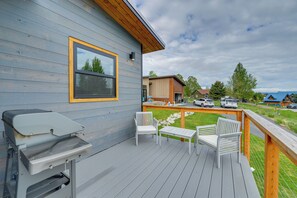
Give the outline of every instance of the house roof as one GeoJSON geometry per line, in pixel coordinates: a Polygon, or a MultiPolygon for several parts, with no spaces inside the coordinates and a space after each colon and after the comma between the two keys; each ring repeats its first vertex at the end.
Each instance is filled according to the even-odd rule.
{"type": "Polygon", "coordinates": [[[202,89],[198,90],[199,93],[203,95],[208,94],[209,94],[209,90],[207,89],[202,89]]]}
{"type": "Polygon", "coordinates": [[[165,45],[161,38],[157,34],[149,24],[139,12],[130,4],[128,0],[115,0],[111,1],[103,0],[95,0],[96,3],[116,21],[132,35],[136,40],[142,44],[142,52],[147,53],[164,49],[165,45]]]}
{"type": "Polygon", "coordinates": [[[155,77],[143,76],[143,78],[149,78],[150,80],[163,79],[169,78],[173,78],[183,86],[186,86],[186,84],[182,81],[175,75],[168,75],[166,76],[161,76],[155,77]]]}
{"type": "Polygon", "coordinates": [[[286,92],[278,92],[276,93],[271,93],[267,95],[264,99],[264,102],[281,102],[288,96],[290,95],[286,92]],[[274,99],[269,99],[269,98],[273,98],[274,99]]]}

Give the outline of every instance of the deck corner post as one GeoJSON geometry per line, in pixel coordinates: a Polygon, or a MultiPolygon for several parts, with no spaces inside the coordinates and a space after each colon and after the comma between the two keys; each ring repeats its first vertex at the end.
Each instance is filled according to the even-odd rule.
{"type": "Polygon", "coordinates": [[[146,112],[147,110],[146,106],[144,105],[141,107],[143,108],[143,112],[146,112]]]}
{"type": "Polygon", "coordinates": [[[245,114],[244,115],[244,154],[246,157],[249,162],[250,160],[250,121],[249,117],[245,114]]]}
{"type": "Polygon", "coordinates": [[[270,136],[266,134],[265,137],[265,165],[264,174],[265,172],[264,179],[264,197],[267,198],[278,198],[278,187],[279,167],[279,149],[277,146],[272,140],[270,136]]]}

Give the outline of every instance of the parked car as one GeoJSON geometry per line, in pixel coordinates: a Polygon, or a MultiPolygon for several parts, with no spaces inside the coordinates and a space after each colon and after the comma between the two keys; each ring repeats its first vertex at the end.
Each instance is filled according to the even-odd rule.
{"type": "Polygon", "coordinates": [[[290,109],[297,109],[297,103],[292,103],[288,105],[287,108],[290,109]]]}
{"type": "Polygon", "coordinates": [[[195,105],[203,107],[214,107],[214,103],[212,99],[203,98],[199,98],[201,99],[194,100],[193,103],[195,105]]]}
{"type": "Polygon", "coordinates": [[[222,98],[220,104],[221,107],[226,108],[236,108],[238,107],[237,102],[237,100],[236,99],[228,98],[222,98]]]}

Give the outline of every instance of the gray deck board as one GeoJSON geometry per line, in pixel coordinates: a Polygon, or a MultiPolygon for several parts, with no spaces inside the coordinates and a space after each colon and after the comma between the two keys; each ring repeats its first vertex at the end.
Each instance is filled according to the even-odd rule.
{"type": "MultiPolygon", "coordinates": [[[[144,178],[144,182],[142,182],[140,186],[138,186],[135,190],[130,196],[133,197],[142,197],[147,191],[158,177],[165,169],[170,162],[179,152],[181,148],[181,146],[175,145],[178,146],[177,151],[175,148],[174,151],[171,150],[170,154],[165,157],[165,158],[159,166],[146,178],[144,178]]],[[[180,143],[179,145],[181,145],[180,143]]]]}
{"type": "Polygon", "coordinates": [[[204,165],[203,172],[202,170],[202,175],[199,182],[196,193],[196,197],[208,197],[209,193],[209,190],[211,181],[212,171],[214,167],[213,167],[215,156],[215,152],[211,150],[209,150],[206,161],[204,165]]]}
{"type": "Polygon", "coordinates": [[[170,175],[167,179],[165,183],[163,184],[161,189],[158,192],[156,196],[158,198],[162,198],[167,197],[169,196],[177,181],[180,177],[183,171],[191,158],[193,158],[192,155],[195,155],[195,152],[194,152],[190,155],[185,154],[174,170],[175,171],[172,171],[170,175]]]}
{"type": "Polygon", "coordinates": [[[242,163],[238,164],[236,154],[222,156],[221,168],[217,170],[215,151],[204,145],[198,145],[198,155],[194,150],[190,156],[188,150],[188,143],[182,142],[175,140],[164,141],[161,147],[154,142],[150,136],[146,137],[140,137],[139,147],[135,147],[135,139],[130,139],[112,147],[100,153],[78,163],[77,170],[78,181],[77,198],[90,197],[121,197],[160,197],[203,197],[260,197],[246,157],[242,156],[242,163]],[[87,180],[84,176],[84,172],[88,172],[88,170],[94,171],[92,176],[87,180]]]}
{"type": "Polygon", "coordinates": [[[231,159],[230,155],[225,155],[223,156],[222,157],[222,163],[221,168],[223,169],[222,184],[222,197],[225,198],[233,198],[234,196],[234,192],[233,179],[231,163],[231,159]]]}
{"type": "Polygon", "coordinates": [[[213,163],[213,168],[212,173],[210,186],[209,191],[209,198],[215,198],[222,197],[222,191],[217,189],[221,189],[222,183],[222,168],[218,169],[217,166],[217,162],[215,161],[214,165],[213,163]]]}
{"type": "Polygon", "coordinates": [[[192,174],[189,181],[188,182],[185,190],[182,196],[182,197],[186,198],[191,197],[195,197],[197,187],[198,187],[202,173],[208,154],[208,149],[204,148],[206,149],[200,150],[202,151],[199,156],[198,161],[196,164],[192,174]]]}
{"type": "MultiPolygon", "coordinates": [[[[182,197],[183,192],[187,185],[188,181],[191,176],[196,164],[197,163],[199,158],[197,157],[192,157],[189,161],[185,168],[184,169],[181,175],[176,183],[169,196],[171,198],[178,198],[182,197]]],[[[201,150],[200,146],[198,153],[200,157],[201,150]]]]}
{"type": "MultiPolygon", "coordinates": [[[[164,158],[160,156],[157,160],[154,161],[152,165],[151,165],[137,176],[136,178],[125,187],[126,188],[122,190],[115,196],[118,197],[129,197],[135,190],[138,187],[145,181],[145,179],[149,177],[164,160],[164,158]]],[[[162,149],[162,155],[167,155],[171,152],[174,147],[166,146],[168,147],[163,147],[159,148],[162,149]]],[[[174,144],[173,146],[175,146],[174,144]]]]}
{"type": "Polygon", "coordinates": [[[129,177],[120,178],[120,180],[118,177],[119,182],[114,184],[112,191],[107,192],[109,193],[104,194],[104,197],[114,197],[118,195],[119,197],[123,197],[122,192],[128,185],[133,187],[135,188],[134,184],[129,185],[131,183],[139,178],[143,180],[144,177],[160,167],[160,164],[169,159],[170,160],[174,159],[176,154],[172,151],[174,147],[168,147],[163,150],[163,152],[156,152],[154,153],[155,155],[149,159],[146,163],[142,164],[137,164],[136,166],[138,167],[132,167],[132,172],[128,175],[129,177]],[[163,155],[167,155],[168,157],[164,159],[163,155]]]}
{"type": "Polygon", "coordinates": [[[237,154],[232,154],[231,157],[232,161],[233,177],[233,181],[237,181],[233,183],[235,184],[234,185],[235,197],[247,198],[248,196],[246,192],[242,192],[242,189],[245,189],[245,185],[243,175],[241,169],[241,164],[237,163],[238,162],[237,158],[237,154]]]}

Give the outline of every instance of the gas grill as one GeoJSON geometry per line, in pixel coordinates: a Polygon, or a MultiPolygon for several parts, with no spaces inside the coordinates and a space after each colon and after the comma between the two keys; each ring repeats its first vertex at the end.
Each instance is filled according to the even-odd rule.
{"type": "Polygon", "coordinates": [[[28,198],[47,197],[75,197],[76,192],[75,171],[75,159],[80,158],[83,154],[87,152],[91,145],[77,136],[83,131],[84,127],[78,123],[56,112],[46,111],[38,109],[28,109],[26,110],[12,110],[3,112],[2,117],[5,129],[5,136],[7,143],[7,157],[4,190],[4,197],[28,198]]]}

